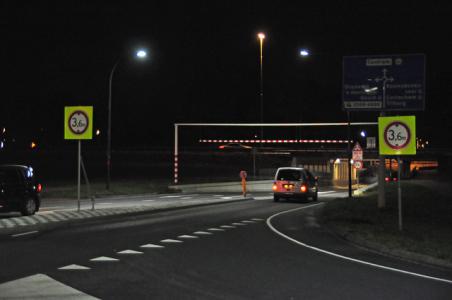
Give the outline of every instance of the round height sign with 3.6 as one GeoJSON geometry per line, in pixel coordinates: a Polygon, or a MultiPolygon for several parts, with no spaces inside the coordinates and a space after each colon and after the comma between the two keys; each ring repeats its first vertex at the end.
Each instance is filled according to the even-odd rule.
{"type": "Polygon", "coordinates": [[[415,141],[416,139],[415,116],[397,116],[393,117],[381,117],[378,119],[379,139],[379,151],[381,155],[411,155],[416,154],[416,145],[415,141]]]}
{"type": "Polygon", "coordinates": [[[64,131],[65,139],[81,140],[84,139],[92,139],[93,110],[93,106],[74,106],[70,107],[65,107],[65,116],[64,123],[65,121],[64,131]]]}
{"type": "Polygon", "coordinates": [[[391,148],[396,150],[404,148],[409,144],[411,137],[411,133],[409,127],[402,122],[396,121],[387,125],[384,131],[384,142],[391,148]]]}

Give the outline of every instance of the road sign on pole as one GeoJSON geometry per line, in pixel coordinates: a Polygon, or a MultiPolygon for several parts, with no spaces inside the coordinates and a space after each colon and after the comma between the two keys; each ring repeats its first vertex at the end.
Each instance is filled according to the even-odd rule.
{"type": "Polygon", "coordinates": [[[358,142],[354,145],[354,146],[352,150],[352,157],[353,161],[362,161],[363,159],[363,152],[362,148],[358,142]]]}
{"type": "Polygon", "coordinates": [[[406,54],[404,55],[351,56],[343,58],[343,109],[351,111],[360,111],[364,110],[373,111],[405,111],[424,110],[425,106],[425,56],[422,54],[406,54]]]}
{"type": "Polygon", "coordinates": [[[379,151],[381,155],[416,155],[416,141],[415,120],[415,116],[396,116],[394,117],[379,117],[378,121],[379,125],[379,151]]]}
{"type": "Polygon", "coordinates": [[[72,140],[78,140],[77,173],[77,202],[78,212],[80,209],[80,195],[81,161],[81,140],[92,139],[93,119],[93,106],[72,106],[70,107],[65,107],[64,128],[64,135],[65,139],[72,140]]]}

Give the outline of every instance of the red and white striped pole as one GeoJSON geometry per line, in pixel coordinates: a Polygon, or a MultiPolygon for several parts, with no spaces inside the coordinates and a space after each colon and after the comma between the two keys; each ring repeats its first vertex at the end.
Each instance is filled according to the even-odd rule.
{"type": "Polygon", "coordinates": [[[175,124],[175,132],[174,151],[174,184],[178,184],[178,168],[179,164],[178,159],[178,126],[179,125],[175,124]]]}

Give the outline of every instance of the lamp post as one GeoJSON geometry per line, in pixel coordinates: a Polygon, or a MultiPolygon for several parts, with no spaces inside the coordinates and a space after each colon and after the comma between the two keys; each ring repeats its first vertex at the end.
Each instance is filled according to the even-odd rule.
{"type": "MultiPolygon", "coordinates": [[[[260,48],[260,103],[260,123],[263,123],[264,119],[263,115],[264,111],[263,106],[264,106],[263,97],[263,42],[265,38],[265,34],[261,32],[257,35],[259,40],[260,48]]],[[[260,139],[262,140],[263,138],[263,127],[261,127],[260,139]]]]}
{"type": "MultiPolygon", "coordinates": [[[[107,176],[106,189],[109,190],[111,181],[111,128],[112,112],[111,114],[112,108],[112,87],[113,77],[116,69],[121,59],[118,59],[113,66],[110,72],[109,79],[109,86],[108,109],[108,114],[107,137],[107,149],[106,158],[107,172],[107,176]]],[[[136,58],[143,59],[147,57],[147,51],[141,49],[136,52],[136,58]]]]}

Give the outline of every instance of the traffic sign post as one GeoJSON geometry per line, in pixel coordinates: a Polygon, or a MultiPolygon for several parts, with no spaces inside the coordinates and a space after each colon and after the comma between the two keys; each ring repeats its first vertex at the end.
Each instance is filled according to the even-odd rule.
{"type": "Polygon", "coordinates": [[[398,165],[398,208],[399,230],[403,231],[402,212],[402,202],[401,177],[401,168],[402,162],[399,155],[416,155],[416,139],[415,120],[415,116],[396,116],[394,117],[380,117],[378,121],[379,141],[380,139],[379,147],[380,155],[397,155],[398,165]]]}
{"type": "Polygon", "coordinates": [[[78,211],[80,211],[80,196],[81,162],[81,139],[92,139],[93,107],[91,106],[73,106],[71,107],[65,107],[64,130],[64,135],[65,139],[70,140],[78,140],[77,173],[77,203],[78,211]]]}

